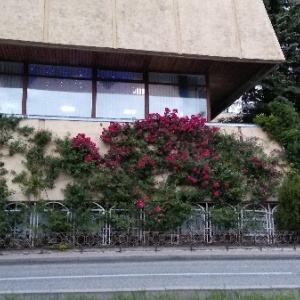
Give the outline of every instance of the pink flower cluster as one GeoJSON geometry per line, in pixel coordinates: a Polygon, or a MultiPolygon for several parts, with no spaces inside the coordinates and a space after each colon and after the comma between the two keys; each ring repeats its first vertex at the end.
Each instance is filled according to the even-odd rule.
{"type": "Polygon", "coordinates": [[[85,162],[94,162],[97,164],[99,164],[101,160],[100,154],[99,153],[99,149],[94,142],[91,141],[90,137],[86,137],[86,135],[80,132],[77,136],[72,139],[72,146],[71,144],[72,149],[75,149],[83,151],[85,155],[85,162]]]}
{"type": "MultiPolygon", "coordinates": [[[[157,222],[161,220],[162,215],[162,211],[163,211],[160,205],[155,205],[152,209],[148,209],[147,212],[148,216],[150,216],[157,222]]],[[[139,199],[136,203],[136,207],[139,209],[146,209],[146,207],[149,203],[150,198],[146,196],[146,197],[139,199]]]]}

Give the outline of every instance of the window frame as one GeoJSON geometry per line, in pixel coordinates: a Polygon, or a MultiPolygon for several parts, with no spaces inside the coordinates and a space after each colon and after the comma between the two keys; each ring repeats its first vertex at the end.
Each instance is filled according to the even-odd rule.
{"type": "MultiPolygon", "coordinates": [[[[163,82],[154,82],[149,80],[149,73],[155,73],[172,74],[184,76],[203,76],[203,84],[194,85],[188,84],[185,86],[190,87],[202,88],[205,90],[206,108],[206,116],[209,121],[210,117],[210,99],[209,78],[207,74],[194,74],[162,72],[151,71],[143,72],[123,70],[118,69],[104,68],[82,66],[66,65],[52,65],[29,62],[0,61],[6,63],[18,63],[23,64],[23,73],[18,73],[0,72],[0,75],[19,75],[23,76],[23,89],[21,102],[22,106],[21,110],[23,115],[27,115],[27,106],[29,82],[29,77],[31,76],[51,78],[76,79],[91,81],[92,85],[91,90],[92,99],[91,100],[91,112],[90,117],[79,117],[57,116],[52,116],[42,115],[34,116],[28,115],[29,118],[55,119],[62,120],[66,119],[69,120],[78,120],[112,122],[109,117],[108,119],[101,118],[97,118],[96,108],[97,106],[97,82],[101,81],[106,82],[140,83],[144,85],[145,92],[144,93],[144,108],[145,120],[149,114],[150,98],[149,85],[152,84],[166,85],[173,86],[178,84],[163,82]],[[72,68],[87,68],[91,70],[91,78],[82,77],[82,78],[39,75],[33,75],[29,74],[29,65],[35,65],[59,67],[72,68]],[[102,70],[104,71],[121,72],[138,73],[142,74],[142,80],[128,79],[106,78],[99,78],[98,72],[102,70]]],[[[128,121],[133,120],[128,117],[128,121]]],[[[114,119],[113,122],[119,121],[114,119]]]]}

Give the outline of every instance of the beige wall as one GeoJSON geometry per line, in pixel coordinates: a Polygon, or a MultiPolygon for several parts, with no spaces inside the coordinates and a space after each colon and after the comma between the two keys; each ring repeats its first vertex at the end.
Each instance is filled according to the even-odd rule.
{"type": "MultiPolygon", "coordinates": [[[[62,138],[68,134],[72,137],[76,136],[79,133],[85,133],[99,148],[101,154],[107,153],[108,147],[100,140],[100,136],[104,128],[108,128],[109,123],[74,121],[39,120],[28,120],[21,121],[23,126],[28,125],[41,130],[50,130],[53,134],[53,138],[58,137],[62,138]]],[[[54,190],[48,190],[40,195],[41,199],[48,200],[62,200],[63,196],[62,189],[70,182],[70,178],[66,175],[61,175],[56,181],[54,190]]],[[[23,157],[19,155],[10,156],[7,148],[0,152],[4,154],[1,159],[5,162],[5,168],[10,171],[11,170],[15,171],[16,173],[20,173],[24,168],[22,161],[23,157]]],[[[28,199],[24,196],[19,185],[11,182],[11,181],[15,176],[9,172],[7,176],[9,187],[15,192],[8,200],[15,201],[35,201],[36,199],[32,198],[28,199]]],[[[50,145],[48,150],[49,154],[55,154],[53,151],[54,145],[50,145]]]]}
{"type": "MultiPolygon", "coordinates": [[[[75,136],[79,133],[84,133],[92,139],[98,146],[101,154],[106,153],[108,149],[106,145],[101,142],[100,138],[99,138],[104,128],[108,127],[109,123],[74,121],[39,120],[26,120],[21,124],[35,127],[37,129],[44,129],[52,131],[54,137],[63,137],[69,133],[71,137],[75,136]]],[[[221,132],[225,134],[236,134],[245,139],[249,137],[257,137],[259,143],[263,146],[267,153],[269,153],[274,150],[282,150],[276,143],[270,141],[262,130],[256,126],[235,126],[218,123],[214,124],[214,126],[219,127],[221,132]]],[[[54,189],[44,192],[40,195],[41,199],[48,200],[62,200],[63,198],[62,189],[70,182],[70,178],[66,175],[60,175],[60,177],[56,180],[54,189]]],[[[18,155],[10,156],[7,149],[1,152],[5,155],[1,158],[5,163],[5,168],[9,170],[13,170],[18,173],[24,168],[22,161],[22,156],[18,155]]],[[[18,185],[11,182],[14,176],[10,173],[7,176],[9,187],[16,192],[9,199],[13,201],[25,201],[29,200],[34,201],[37,200],[33,198],[29,199],[26,199],[18,185]]],[[[51,144],[48,150],[51,155],[51,144]]]]}
{"type": "Polygon", "coordinates": [[[221,133],[228,134],[232,134],[236,135],[239,139],[245,140],[253,138],[257,139],[257,143],[263,147],[266,154],[272,154],[272,152],[282,151],[282,149],[279,144],[269,139],[267,135],[259,126],[252,125],[246,126],[248,125],[231,124],[227,124],[217,123],[215,126],[219,128],[221,133]]]}
{"type": "Polygon", "coordinates": [[[265,10],[262,0],[127,0],[10,0],[0,2],[0,40],[6,40],[30,42],[37,42],[55,45],[65,45],[75,47],[92,47],[96,49],[122,49],[127,52],[133,50],[205,57],[221,57],[237,60],[242,59],[274,61],[283,60],[284,58],[265,10]]]}

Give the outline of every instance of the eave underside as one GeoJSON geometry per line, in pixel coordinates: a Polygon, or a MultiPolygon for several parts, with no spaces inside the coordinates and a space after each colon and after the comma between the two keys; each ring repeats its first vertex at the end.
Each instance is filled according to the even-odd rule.
{"type": "Polygon", "coordinates": [[[46,64],[55,65],[65,65],[91,67],[95,67],[103,69],[123,70],[145,72],[165,72],[187,74],[204,74],[208,76],[209,80],[209,95],[211,111],[211,118],[215,117],[227,107],[244,92],[248,90],[266,74],[276,66],[275,63],[240,61],[200,58],[166,55],[159,54],[127,53],[116,50],[104,51],[75,49],[65,48],[51,47],[43,45],[23,45],[0,43],[0,60],[46,64]]]}

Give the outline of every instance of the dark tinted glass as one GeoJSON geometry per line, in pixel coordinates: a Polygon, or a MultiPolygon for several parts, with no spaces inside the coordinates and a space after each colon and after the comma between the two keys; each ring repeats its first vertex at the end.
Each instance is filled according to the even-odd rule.
{"type": "Polygon", "coordinates": [[[97,78],[99,79],[103,79],[122,80],[143,80],[143,75],[142,73],[130,72],[113,71],[107,70],[98,70],[97,73],[97,78]]]}
{"type": "Polygon", "coordinates": [[[88,68],[83,68],[63,67],[59,66],[43,65],[31,65],[33,64],[29,65],[29,75],[39,76],[50,77],[69,78],[86,79],[91,79],[92,77],[92,69],[88,68]]]}

